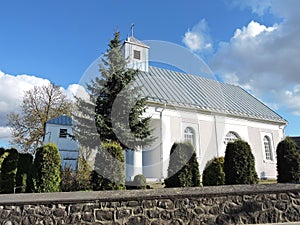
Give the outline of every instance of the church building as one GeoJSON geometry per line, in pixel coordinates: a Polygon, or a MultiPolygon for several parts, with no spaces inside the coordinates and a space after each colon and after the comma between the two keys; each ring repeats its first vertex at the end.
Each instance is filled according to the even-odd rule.
{"type": "Polygon", "coordinates": [[[149,65],[149,47],[131,35],[125,41],[123,47],[125,57],[129,60],[128,66],[141,71],[136,84],[142,86],[142,95],[148,97],[147,111],[146,115],[152,117],[153,135],[158,138],[152,145],[136,152],[126,152],[126,179],[131,181],[136,174],[144,174],[148,180],[162,180],[167,177],[167,171],[172,143],[187,141],[191,142],[195,149],[200,167],[201,174],[208,161],[215,157],[224,156],[227,143],[240,138],[250,144],[255,160],[255,165],[258,176],[263,179],[276,179],[277,174],[276,167],[276,148],[278,144],[285,136],[284,130],[288,122],[264,104],[239,86],[232,85],[201,77],[201,74],[194,75],[155,67],[149,65]]]}

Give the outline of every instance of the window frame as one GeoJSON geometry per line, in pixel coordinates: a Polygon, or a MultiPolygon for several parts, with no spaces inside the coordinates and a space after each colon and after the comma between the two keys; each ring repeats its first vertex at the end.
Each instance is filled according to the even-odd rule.
{"type": "Polygon", "coordinates": [[[270,135],[264,135],[263,138],[263,143],[264,157],[266,161],[274,162],[272,161],[274,161],[273,150],[271,140],[272,139],[268,136],[270,135]]]}
{"type": "Polygon", "coordinates": [[[139,50],[133,50],[133,59],[140,60],[141,60],[141,51],[139,50]]]}
{"type": "Polygon", "coordinates": [[[68,130],[64,128],[60,128],[59,133],[59,138],[65,138],[63,139],[67,138],[68,134],[68,130]]]}
{"type": "Polygon", "coordinates": [[[187,142],[191,143],[194,148],[196,148],[196,144],[195,133],[194,129],[192,127],[186,126],[188,127],[185,127],[183,134],[184,141],[187,142]]]}
{"type": "Polygon", "coordinates": [[[232,143],[237,140],[240,139],[241,139],[239,135],[235,132],[234,131],[230,131],[226,133],[224,140],[224,144],[227,145],[228,143],[232,143]],[[233,137],[234,135],[234,139],[233,137]]]}

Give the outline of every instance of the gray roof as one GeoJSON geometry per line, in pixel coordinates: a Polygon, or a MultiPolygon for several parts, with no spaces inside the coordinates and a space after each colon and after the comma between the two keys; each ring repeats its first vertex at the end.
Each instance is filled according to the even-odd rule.
{"type": "Polygon", "coordinates": [[[149,72],[141,72],[137,80],[138,85],[142,86],[142,94],[148,97],[149,102],[161,103],[165,103],[168,105],[192,108],[210,112],[224,113],[224,114],[237,116],[283,123],[287,123],[288,122],[260,101],[240,87],[204,78],[183,73],[155,67],[149,66],[149,72]]]}
{"type": "Polygon", "coordinates": [[[45,123],[50,124],[65,125],[72,126],[72,118],[68,116],[64,115],[57,117],[47,121],[47,122],[45,123]]]}

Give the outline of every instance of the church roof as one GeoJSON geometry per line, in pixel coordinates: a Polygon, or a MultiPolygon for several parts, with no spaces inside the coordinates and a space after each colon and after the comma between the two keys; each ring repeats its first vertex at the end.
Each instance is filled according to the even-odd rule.
{"type": "Polygon", "coordinates": [[[72,126],[72,121],[71,117],[64,115],[62,115],[60,116],[47,121],[47,122],[45,123],[50,124],[65,125],[72,126]]]}
{"type": "Polygon", "coordinates": [[[148,48],[150,47],[148,46],[139,40],[137,39],[133,36],[129,36],[126,40],[125,42],[128,42],[138,45],[148,48]]]}
{"type": "Polygon", "coordinates": [[[221,113],[236,116],[282,123],[286,124],[288,122],[260,101],[239,86],[232,85],[196,76],[170,70],[149,66],[149,72],[141,72],[137,80],[137,85],[142,86],[142,94],[147,97],[150,102],[160,103],[174,106],[199,109],[203,111],[221,113]]]}

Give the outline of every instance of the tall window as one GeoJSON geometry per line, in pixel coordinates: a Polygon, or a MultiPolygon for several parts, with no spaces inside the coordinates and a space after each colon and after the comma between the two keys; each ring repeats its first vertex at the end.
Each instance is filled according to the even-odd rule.
{"type": "Polygon", "coordinates": [[[226,144],[233,142],[238,139],[239,139],[239,137],[236,133],[232,132],[229,132],[225,137],[224,144],[228,145],[226,144]]]}
{"type": "Polygon", "coordinates": [[[189,142],[195,147],[195,134],[193,129],[189,127],[187,127],[184,131],[184,141],[189,142]]]}
{"type": "Polygon", "coordinates": [[[263,142],[264,144],[265,154],[266,160],[273,160],[271,145],[270,138],[268,136],[264,136],[263,142]]]}

